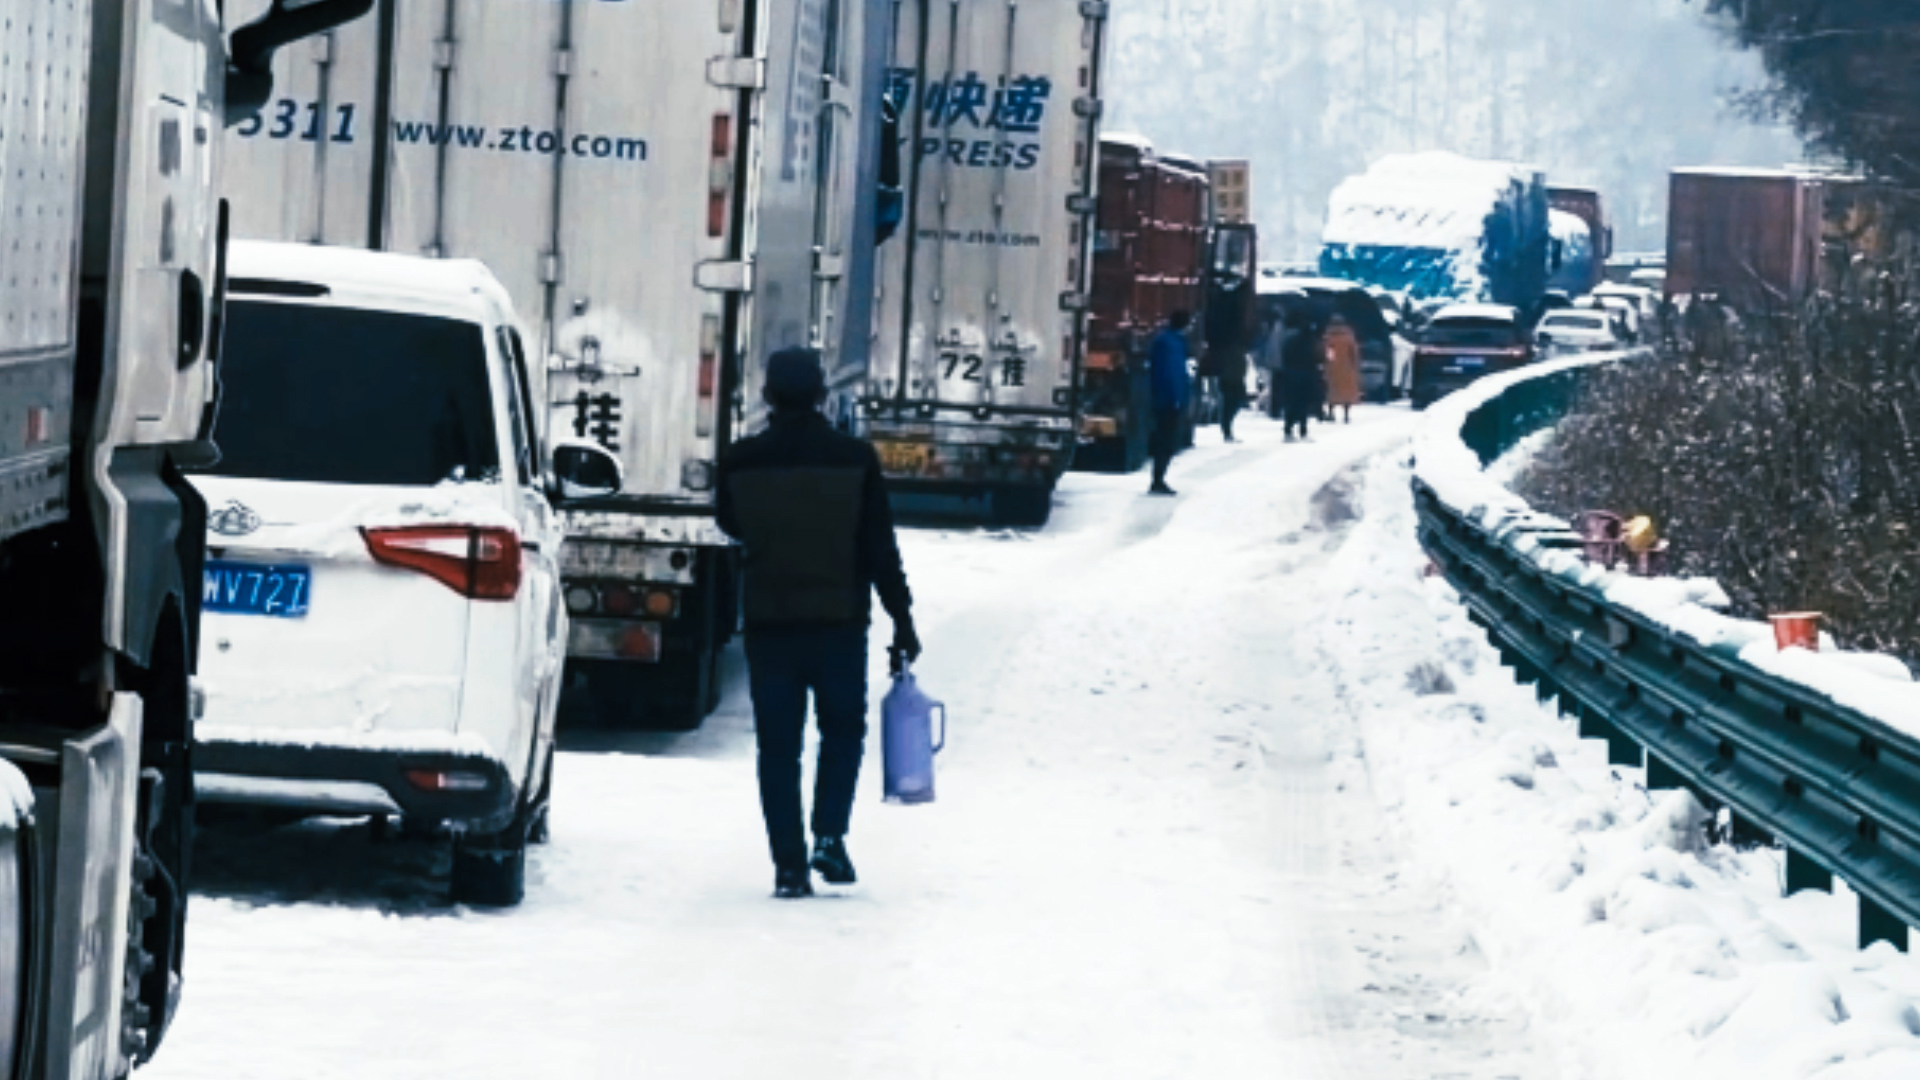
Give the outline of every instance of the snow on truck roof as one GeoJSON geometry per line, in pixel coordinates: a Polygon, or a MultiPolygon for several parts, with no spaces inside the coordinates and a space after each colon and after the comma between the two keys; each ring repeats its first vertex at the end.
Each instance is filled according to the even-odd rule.
{"type": "Polygon", "coordinates": [[[334,299],[361,306],[486,321],[492,317],[489,304],[506,313],[514,311],[508,294],[483,263],[469,259],[439,259],[328,246],[256,241],[233,241],[229,247],[228,275],[236,296],[266,292],[243,287],[247,279],[323,287],[334,299]]]}
{"type": "Polygon", "coordinates": [[[1571,240],[1591,236],[1591,228],[1586,220],[1574,214],[1556,209],[1549,212],[1550,230],[1556,240],[1571,240]]]}
{"type": "Polygon", "coordinates": [[[1120,132],[1122,133],[1101,133],[1101,140],[1102,144],[1111,144],[1140,151],[1144,153],[1152,153],[1154,149],[1153,142],[1142,134],[1120,132]]]}
{"type": "Polygon", "coordinates": [[[1365,291],[1365,287],[1356,282],[1340,279],[1304,276],[1270,275],[1263,273],[1258,278],[1256,289],[1261,296],[1290,292],[1308,292],[1319,291],[1326,292],[1365,291]]]}
{"type": "Polygon", "coordinates": [[[1818,179],[1818,175],[1806,171],[1753,167],[1724,167],[1702,166],[1698,167],[1681,167],[1670,170],[1675,175],[1702,176],[1755,179],[1818,179]]]}
{"type": "Polygon", "coordinates": [[[1516,183],[1527,183],[1539,175],[1533,167],[1507,162],[1475,160],[1442,151],[1383,157],[1365,173],[1345,180],[1332,194],[1323,242],[1330,244],[1458,249],[1477,243],[1486,220],[1502,196],[1516,183]]]}

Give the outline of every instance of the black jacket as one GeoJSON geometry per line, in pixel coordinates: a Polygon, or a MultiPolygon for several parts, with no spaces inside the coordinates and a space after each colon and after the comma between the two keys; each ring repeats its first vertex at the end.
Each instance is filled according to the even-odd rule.
{"type": "Polygon", "coordinates": [[[722,458],[717,480],[719,526],[745,547],[745,621],[749,630],[864,625],[871,620],[870,594],[877,589],[886,612],[897,622],[909,617],[911,603],[879,460],[870,444],[838,432],[817,412],[775,414],[768,429],[731,447],[722,458]]]}

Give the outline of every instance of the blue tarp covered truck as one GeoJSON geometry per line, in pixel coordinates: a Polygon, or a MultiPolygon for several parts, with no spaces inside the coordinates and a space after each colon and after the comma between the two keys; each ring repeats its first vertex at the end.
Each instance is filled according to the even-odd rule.
{"type": "Polygon", "coordinates": [[[1417,299],[1448,299],[1509,305],[1530,313],[1536,309],[1548,286],[1552,257],[1548,188],[1543,174],[1530,167],[1500,162],[1478,161],[1443,152],[1384,157],[1365,173],[1343,182],[1332,195],[1320,262],[1322,274],[1408,294],[1417,299]]]}

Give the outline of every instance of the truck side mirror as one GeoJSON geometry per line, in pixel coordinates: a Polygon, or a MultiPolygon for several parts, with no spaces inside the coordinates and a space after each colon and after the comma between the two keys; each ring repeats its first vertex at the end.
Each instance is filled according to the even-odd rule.
{"type": "Polygon", "coordinates": [[[375,0],[273,0],[270,9],[261,18],[232,32],[230,44],[230,56],[225,77],[225,123],[231,126],[255,115],[272,96],[273,80],[271,65],[274,53],[282,46],[332,29],[368,13],[375,0]]]}
{"type": "Polygon", "coordinates": [[[566,501],[602,498],[618,494],[624,486],[624,468],[618,457],[599,445],[587,442],[569,441],[555,447],[552,454],[552,468],[556,489],[552,494],[559,500],[566,501]]]}

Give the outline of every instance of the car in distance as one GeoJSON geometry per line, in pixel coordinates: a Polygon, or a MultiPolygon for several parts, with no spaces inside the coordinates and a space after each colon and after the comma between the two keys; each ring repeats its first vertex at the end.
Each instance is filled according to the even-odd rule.
{"type": "Polygon", "coordinates": [[[1455,304],[1439,309],[1421,332],[1415,351],[1411,395],[1413,408],[1424,409],[1434,401],[1481,378],[1529,364],[1535,359],[1531,336],[1522,315],[1513,307],[1487,304],[1455,304]]]}
{"type": "Polygon", "coordinates": [[[1596,294],[1581,300],[1577,306],[1581,310],[1591,311],[1609,316],[1618,335],[1629,344],[1638,344],[1640,337],[1640,330],[1643,320],[1639,306],[1629,298],[1613,294],[1596,294]]]}
{"type": "Polygon", "coordinates": [[[382,816],[454,836],[452,892],[456,902],[509,906],[523,896],[526,844],[545,836],[555,716],[569,626],[556,561],[562,536],[549,494],[604,495],[618,489],[619,463],[598,447],[568,445],[547,460],[536,420],[544,394],[507,294],[482,264],[299,245],[234,243],[230,259],[217,437],[223,456],[192,479],[209,504],[209,557],[204,570],[201,674],[207,713],[196,734],[196,787],[203,802],[265,806],[301,814],[382,816]]]}
{"type": "Polygon", "coordinates": [[[1624,346],[1614,321],[1609,312],[1594,310],[1563,310],[1549,312],[1535,328],[1534,343],[1536,351],[1544,357],[1572,353],[1616,350],[1624,346]]]}
{"type": "Polygon", "coordinates": [[[1591,296],[1598,300],[1623,301],[1635,309],[1639,322],[1648,323],[1657,320],[1661,303],[1662,294],[1636,284],[1621,284],[1605,283],[1593,289],[1591,296]]]}

